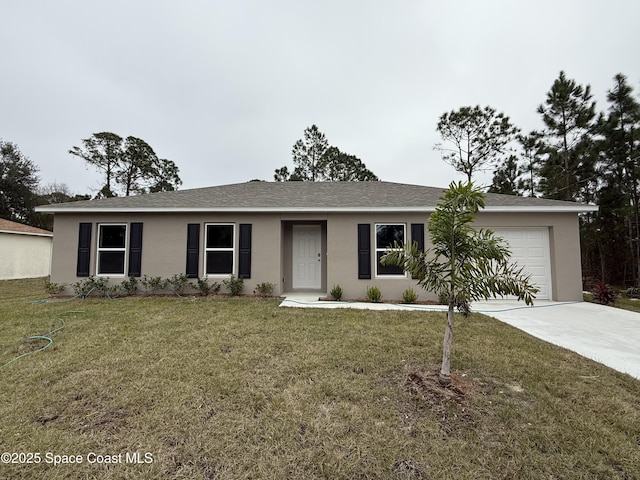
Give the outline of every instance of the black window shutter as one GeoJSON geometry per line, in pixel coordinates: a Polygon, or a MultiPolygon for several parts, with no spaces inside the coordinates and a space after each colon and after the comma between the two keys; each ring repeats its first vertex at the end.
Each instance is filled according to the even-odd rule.
{"type": "Polygon", "coordinates": [[[371,279],[371,245],[370,230],[371,228],[369,224],[358,224],[357,228],[358,236],[358,279],[371,279]]]}
{"type": "Polygon", "coordinates": [[[189,278],[199,278],[199,251],[200,229],[200,224],[187,224],[187,246],[186,269],[186,276],[189,278]]]}
{"type": "MultiPolygon", "coordinates": [[[[416,243],[418,247],[419,251],[423,252],[425,247],[424,242],[424,224],[411,224],[411,244],[416,243]]],[[[411,278],[416,279],[416,276],[411,278]]]]}
{"type": "Polygon", "coordinates": [[[239,257],[238,278],[246,279],[251,278],[251,258],[252,228],[252,224],[239,224],[239,257]]]}
{"type": "Polygon", "coordinates": [[[77,260],[77,268],[76,277],[86,277],[90,276],[90,263],[91,243],[92,223],[79,223],[79,230],[78,251],[77,260]]]}
{"type": "Polygon", "coordinates": [[[425,247],[424,244],[424,224],[411,224],[411,244],[416,243],[418,244],[418,249],[423,252],[425,247]]]}
{"type": "Polygon", "coordinates": [[[130,224],[129,258],[128,275],[131,277],[140,277],[141,275],[142,240],[143,224],[139,222],[130,224]]]}

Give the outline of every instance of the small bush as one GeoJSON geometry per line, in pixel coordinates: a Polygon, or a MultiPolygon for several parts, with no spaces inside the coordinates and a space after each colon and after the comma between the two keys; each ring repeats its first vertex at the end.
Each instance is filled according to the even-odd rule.
{"type": "Polygon", "coordinates": [[[418,297],[416,293],[413,288],[409,288],[404,291],[402,295],[403,301],[403,303],[409,304],[413,304],[416,303],[418,297]]]}
{"type": "Polygon", "coordinates": [[[196,284],[191,286],[199,292],[201,296],[206,296],[212,293],[216,293],[221,289],[221,284],[217,282],[213,282],[212,284],[209,284],[207,279],[201,279],[199,278],[196,284]]]}
{"type": "Polygon", "coordinates": [[[254,294],[257,294],[263,297],[266,297],[271,295],[275,286],[273,283],[269,282],[263,282],[257,285],[256,284],[256,289],[254,290],[254,294]]]}
{"type": "Polygon", "coordinates": [[[614,303],[616,296],[616,292],[602,282],[598,282],[595,287],[593,291],[593,295],[594,301],[604,305],[608,305],[610,303],[614,303]]]}
{"type": "Polygon", "coordinates": [[[50,295],[56,295],[60,293],[65,289],[66,285],[62,284],[54,283],[50,281],[50,277],[46,277],[44,283],[44,287],[46,292],[50,295]]]}
{"type": "Polygon", "coordinates": [[[438,294],[438,304],[443,305],[447,305],[449,304],[450,294],[447,292],[442,292],[438,294]]]}
{"type": "Polygon", "coordinates": [[[167,285],[167,281],[158,276],[154,277],[150,277],[145,274],[141,281],[141,282],[145,290],[149,293],[156,293],[160,290],[165,289],[167,285]]]}
{"type": "Polygon", "coordinates": [[[224,285],[230,292],[234,296],[239,295],[242,291],[244,287],[244,281],[242,278],[238,278],[233,275],[231,275],[229,279],[222,282],[224,285]]]}
{"type": "Polygon", "coordinates": [[[340,285],[336,284],[337,285],[334,285],[330,292],[331,297],[335,300],[340,301],[341,300],[343,295],[343,291],[340,285]]]}
{"type": "Polygon", "coordinates": [[[73,286],[75,294],[83,299],[85,299],[95,292],[101,293],[106,296],[109,296],[112,289],[107,286],[108,278],[90,276],[87,279],[76,282],[73,286]]]}
{"type": "Polygon", "coordinates": [[[375,286],[369,286],[367,289],[366,296],[368,301],[374,303],[379,303],[381,300],[382,296],[381,292],[379,288],[375,286]]]}
{"type": "Polygon", "coordinates": [[[191,285],[190,284],[185,274],[176,274],[166,280],[166,284],[169,289],[174,293],[179,296],[183,295],[187,286],[191,285]]]}
{"type": "Polygon", "coordinates": [[[470,315],[471,311],[471,306],[469,302],[466,298],[462,297],[457,297],[456,299],[455,306],[458,311],[463,314],[463,316],[467,317],[470,315]]]}
{"type": "Polygon", "coordinates": [[[135,277],[129,277],[129,279],[124,281],[120,283],[120,288],[124,294],[129,295],[135,295],[138,290],[139,280],[135,277]]]}
{"type": "Polygon", "coordinates": [[[629,298],[640,298],[640,288],[629,288],[625,291],[625,295],[629,298]]]}

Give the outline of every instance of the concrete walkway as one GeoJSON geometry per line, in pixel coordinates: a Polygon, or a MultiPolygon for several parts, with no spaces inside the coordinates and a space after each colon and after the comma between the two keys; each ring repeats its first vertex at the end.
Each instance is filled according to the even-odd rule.
{"type": "MultiPolygon", "coordinates": [[[[545,341],[571,350],[619,371],[640,379],[640,313],[584,302],[553,302],[540,300],[532,307],[525,306],[522,302],[502,301],[475,302],[472,307],[473,311],[488,315],[545,341]]],[[[285,298],[280,306],[285,307],[310,308],[347,308],[381,310],[444,311],[447,307],[438,305],[408,305],[349,302],[319,301],[317,295],[294,294],[285,298]]]]}

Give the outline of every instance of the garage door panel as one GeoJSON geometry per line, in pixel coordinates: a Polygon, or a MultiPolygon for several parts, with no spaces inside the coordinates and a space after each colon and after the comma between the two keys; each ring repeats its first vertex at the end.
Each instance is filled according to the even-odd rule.
{"type": "Polygon", "coordinates": [[[530,230],[528,231],[527,232],[527,239],[530,240],[534,240],[543,241],[545,238],[544,232],[541,230],[530,230]]]}
{"type": "Polygon", "coordinates": [[[520,231],[505,231],[504,238],[508,240],[518,241],[519,240],[524,240],[524,232],[520,231]]]}
{"type": "Polygon", "coordinates": [[[541,266],[536,266],[528,265],[527,268],[528,273],[529,273],[534,276],[542,277],[542,278],[546,277],[547,271],[545,267],[541,266]]]}
{"type": "Polygon", "coordinates": [[[526,254],[528,258],[535,259],[546,258],[546,253],[547,251],[541,247],[531,247],[526,250],[526,254]]]}

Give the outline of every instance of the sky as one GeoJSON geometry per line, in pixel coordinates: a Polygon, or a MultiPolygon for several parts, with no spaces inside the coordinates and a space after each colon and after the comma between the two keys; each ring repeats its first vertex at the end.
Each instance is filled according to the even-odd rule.
{"type": "MultiPolygon", "coordinates": [[[[64,183],[76,194],[94,194],[100,188],[101,175],[67,152],[94,133],[107,132],[144,139],[160,157],[173,160],[179,167],[184,189],[249,181],[253,179],[273,180],[274,170],[286,164],[292,171],[291,148],[309,126],[316,124],[330,144],[361,159],[381,180],[443,187],[464,177],[443,161],[433,147],[441,140],[435,128],[441,114],[465,106],[488,105],[505,114],[525,133],[543,127],[537,109],[561,71],[582,85],[590,85],[599,111],[606,111],[606,92],[613,87],[613,76],[622,72],[640,95],[640,3],[635,0],[455,0],[449,1],[307,0],[165,0],[3,0],[0,4],[0,139],[12,142],[38,166],[41,184],[64,183]]],[[[491,183],[491,171],[477,176],[478,183],[491,183]]]]}

